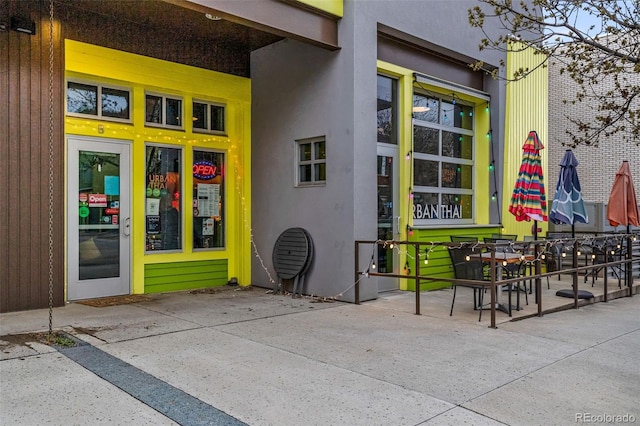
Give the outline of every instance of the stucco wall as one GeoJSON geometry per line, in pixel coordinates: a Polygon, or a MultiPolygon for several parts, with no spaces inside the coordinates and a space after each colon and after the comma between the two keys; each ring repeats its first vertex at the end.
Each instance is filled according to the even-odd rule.
{"type": "MultiPolygon", "coordinates": [[[[325,296],[337,296],[342,300],[353,301],[354,239],[376,240],[377,236],[376,159],[376,87],[377,29],[379,23],[439,45],[449,50],[498,65],[500,54],[491,50],[479,55],[477,47],[482,33],[468,26],[467,11],[477,1],[410,1],[406,0],[348,1],[344,3],[344,14],[339,24],[339,43],[342,49],[334,53],[288,40],[254,51],[251,62],[253,131],[252,137],[253,215],[252,232],[258,256],[254,255],[252,273],[254,285],[269,287],[276,278],[271,259],[273,246],[279,234],[288,227],[301,226],[309,231],[315,243],[315,261],[308,277],[305,293],[325,296]],[[326,135],[327,147],[327,186],[295,189],[294,141],[298,139],[326,135]]],[[[486,78],[486,89],[492,95],[493,133],[498,155],[502,141],[504,85],[486,78]]],[[[377,297],[377,286],[373,282],[360,290],[363,300],[377,297]]],[[[415,71],[429,75],[429,69],[415,71]]]]}

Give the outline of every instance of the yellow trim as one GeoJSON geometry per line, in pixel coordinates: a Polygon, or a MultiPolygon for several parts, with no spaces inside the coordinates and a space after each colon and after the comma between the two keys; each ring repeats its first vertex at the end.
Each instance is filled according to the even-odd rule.
{"type": "Polygon", "coordinates": [[[303,3],[314,8],[331,14],[339,17],[343,17],[343,0],[295,0],[301,3],[303,3]]]}
{"type": "MultiPolygon", "coordinates": [[[[548,81],[548,71],[546,67],[537,69],[524,79],[507,83],[506,98],[505,137],[504,150],[504,165],[502,222],[506,234],[516,234],[521,238],[532,235],[533,222],[516,222],[514,217],[508,210],[512,193],[517,179],[522,157],[522,147],[530,131],[536,130],[544,146],[548,148],[548,81]]],[[[544,60],[543,55],[535,53],[534,49],[530,48],[520,52],[508,52],[507,57],[506,77],[510,79],[519,68],[532,70],[544,60]]],[[[548,149],[543,149],[541,153],[545,189],[554,184],[549,178],[548,157],[548,149]]],[[[537,226],[543,230],[538,233],[539,237],[546,235],[549,223],[539,221],[537,226]]],[[[547,199],[547,214],[551,205],[551,200],[547,199]]]]}
{"type": "Polygon", "coordinates": [[[65,117],[65,133],[96,137],[107,137],[132,141],[131,199],[132,203],[132,293],[144,293],[144,265],[149,264],[193,260],[228,259],[229,277],[237,277],[241,285],[251,284],[250,245],[251,226],[250,125],[251,88],[249,79],[150,58],[70,40],[65,40],[66,77],[131,88],[132,124],[79,117],[65,117]],[[182,202],[184,239],[183,252],[168,254],[145,254],[145,197],[146,179],[144,167],[146,143],[159,143],[183,148],[182,192],[185,196],[182,202]],[[192,149],[206,149],[224,152],[226,161],[225,200],[225,249],[193,252],[191,203],[189,194],[193,184],[193,176],[189,172],[193,158],[192,149]],[[178,96],[183,99],[185,128],[181,130],[148,127],[144,125],[145,90],[178,96]],[[192,116],[192,98],[226,104],[227,124],[227,135],[193,133],[187,118],[192,116]]]}

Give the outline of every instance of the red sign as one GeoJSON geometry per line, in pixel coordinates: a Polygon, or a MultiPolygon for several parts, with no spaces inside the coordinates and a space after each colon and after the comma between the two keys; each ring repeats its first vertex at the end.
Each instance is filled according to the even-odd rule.
{"type": "Polygon", "coordinates": [[[88,203],[89,207],[107,207],[107,196],[104,194],[89,194],[89,196],[88,203]]]}
{"type": "Polygon", "coordinates": [[[87,202],[88,198],[88,194],[86,193],[79,193],[79,201],[82,202],[87,202]]]}
{"type": "Polygon", "coordinates": [[[107,215],[112,215],[117,214],[119,213],[119,209],[113,208],[108,208],[103,212],[107,215]]]}

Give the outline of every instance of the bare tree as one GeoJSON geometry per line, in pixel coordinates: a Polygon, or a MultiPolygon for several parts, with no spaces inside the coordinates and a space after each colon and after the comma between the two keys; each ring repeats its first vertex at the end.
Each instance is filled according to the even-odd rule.
{"type": "MultiPolygon", "coordinates": [[[[496,0],[479,0],[482,4],[468,10],[470,26],[481,28],[485,36],[480,43],[479,49],[496,49],[502,51],[518,51],[532,47],[545,58],[540,65],[546,67],[549,62],[560,66],[560,73],[565,73],[574,80],[579,88],[572,99],[563,99],[565,103],[585,102],[593,108],[593,118],[589,120],[567,117],[576,127],[567,131],[572,141],[572,146],[583,145],[597,145],[601,138],[620,133],[624,139],[640,145],[640,0],[613,1],[607,0],[532,0],[528,1],[496,0]],[[496,24],[500,26],[502,36],[490,37],[484,28],[495,28],[496,24]],[[580,23],[587,21],[597,22],[586,27],[580,23]]],[[[522,68],[507,78],[515,80],[524,78],[535,70],[522,68]]],[[[477,63],[472,66],[476,69],[483,69],[483,63],[477,63]]],[[[498,73],[494,70],[492,74],[497,77],[498,73]]]]}

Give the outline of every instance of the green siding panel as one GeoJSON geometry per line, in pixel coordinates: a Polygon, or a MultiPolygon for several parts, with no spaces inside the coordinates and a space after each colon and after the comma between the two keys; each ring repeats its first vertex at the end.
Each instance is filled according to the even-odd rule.
{"type": "MultiPolygon", "coordinates": [[[[475,227],[458,229],[452,228],[422,229],[414,229],[414,234],[411,240],[423,243],[450,242],[450,236],[476,236],[481,243],[485,237],[491,237],[492,234],[500,233],[500,227],[475,227]]],[[[421,246],[420,265],[420,275],[437,277],[450,278],[454,277],[452,264],[446,247],[440,246],[434,246],[432,251],[428,253],[428,264],[424,265],[425,252],[432,248],[428,245],[421,246]]],[[[420,291],[427,291],[440,289],[450,287],[450,283],[442,281],[421,281],[420,286],[420,291]]],[[[413,247],[409,247],[408,252],[411,257],[408,260],[411,270],[411,274],[415,274],[415,251],[413,247]]],[[[415,280],[409,279],[407,283],[408,290],[415,291],[415,280]]]]}
{"type": "Polygon", "coordinates": [[[145,293],[154,293],[201,288],[216,287],[226,285],[228,281],[228,260],[217,260],[194,261],[153,264],[145,265],[145,293]]]}

